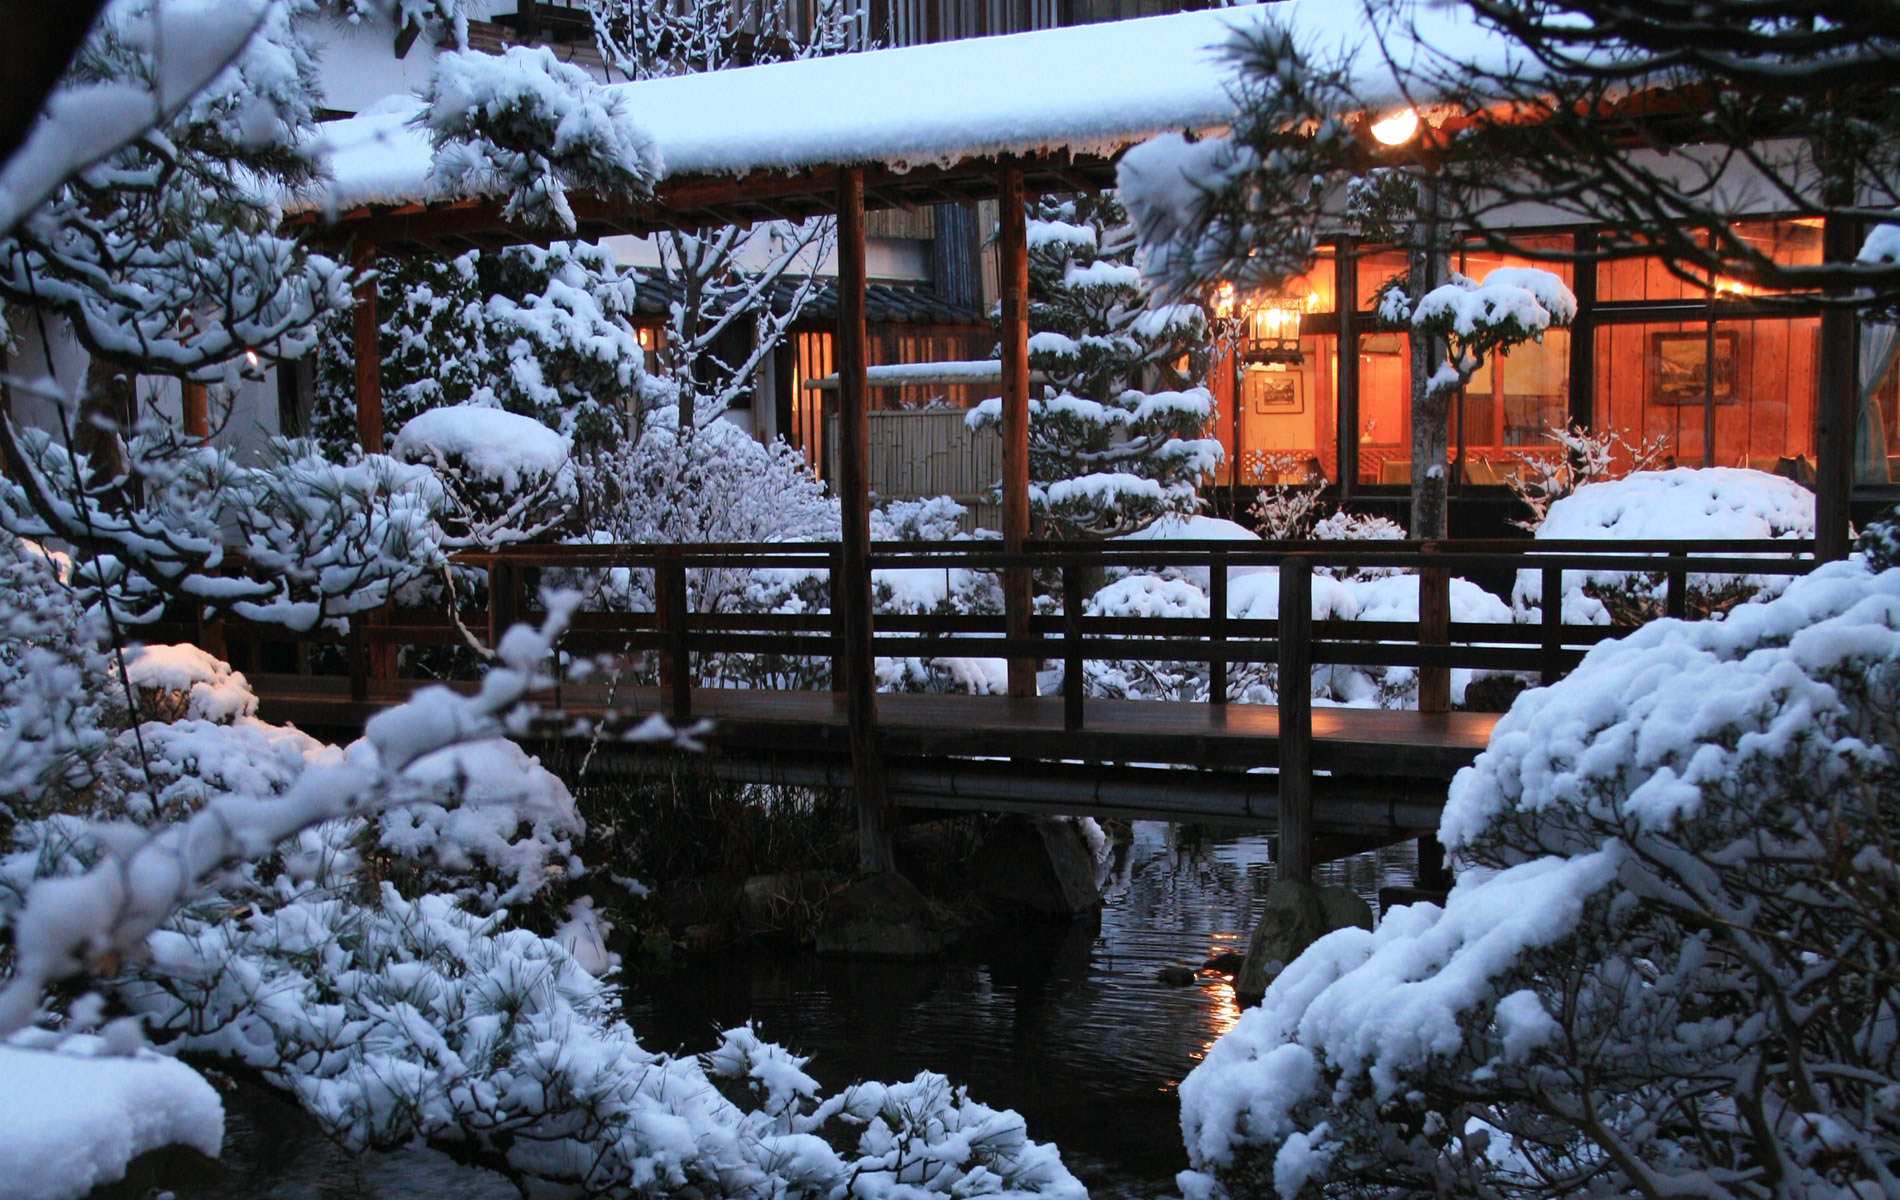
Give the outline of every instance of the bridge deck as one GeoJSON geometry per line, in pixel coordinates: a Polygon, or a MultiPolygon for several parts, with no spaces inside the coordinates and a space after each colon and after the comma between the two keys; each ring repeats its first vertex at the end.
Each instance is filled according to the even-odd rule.
{"type": "MultiPolygon", "coordinates": [[[[1018,760],[1185,764],[1203,768],[1240,770],[1273,765],[1278,759],[1279,712],[1269,705],[1092,700],[1083,730],[1066,730],[1061,697],[1022,698],[894,693],[878,696],[877,742],[882,753],[896,758],[1005,758],[1018,760]]],[[[1485,747],[1498,715],[1315,707],[1312,714],[1312,767],[1317,770],[1365,775],[1447,779],[1485,747]]],[[[705,742],[715,752],[797,759],[848,757],[846,698],[842,693],[703,688],[692,690],[693,716],[714,722],[705,742]]],[[[366,700],[351,700],[347,678],[260,674],[252,678],[264,718],[314,728],[358,728],[371,713],[407,698],[424,680],[372,681],[366,700]]],[[[607,693],[602,686],[566,686],[559,691],[558,707],[571,716],[595,719],[605,716],[607,693]]],[[[622,688],[613,707],[622,715],[660,710],[659,688],[622,688]]]]}

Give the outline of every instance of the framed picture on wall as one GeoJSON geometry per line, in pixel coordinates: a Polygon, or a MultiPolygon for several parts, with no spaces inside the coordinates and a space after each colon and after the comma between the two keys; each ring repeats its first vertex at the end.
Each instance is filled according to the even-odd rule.
{"type": "Polygon", "coordinates": [[[1261,414],[1298,414],[1304,411],[1304,400],[1301,374],[1295,371],[1248,370],[1244,382],[1250,409],[1261,414]]]}
{"type": "Polygon", "coordinates": [[[1738,402],[1737,387],[1740,344],[1738,331],[1718,330],[1714,337],[1712,362],[1707,332],[1659,332],[1651,335],[1651,397],[1655,405],[1701,405],[1711,392],[1716,404],[1734,404],[1738,402]]]}

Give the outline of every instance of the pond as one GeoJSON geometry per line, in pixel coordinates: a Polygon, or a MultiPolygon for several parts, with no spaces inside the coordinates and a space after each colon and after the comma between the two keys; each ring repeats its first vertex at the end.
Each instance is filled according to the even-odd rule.
{"type": "MultiPolygon", "coordinates": [[[[1187,1164],[1180,1143],[1175,1086],[1239,1015],[1225,977],[1204,974],[1194,987],[1170,987],[1155,978],[1161,966],[1197,966],[1216,952],[1244,949],[1273,872],[1266,836],[1208,837],[1158,823],[1137,823],[1112,864],[1107,900],[1098,914],[1069,924],[1015,924],[975,936],[942,962],[914,964],[829,961],[794,949],[752,949],[686,958],[668,973],[630,978],[627,1017],[648,1048],[691,1052],[710,1049],[718,1029],[753,1019],[763,1034],[813,1057],[807,1069],[830,1089],[862,1079],[904,1080],[927,1068],[947,1075],[984,1103],[1021,1111],[1033,1138],[1058,1144],[1068,1165],[1097,1198],[1175,1195],[1173,1175],[1187,1164]]],[[[273,1096],[245,1089],[230,1099],[225,1167],[196,1185],[174,1187],[180,1200],[273,1197],[300,1200],[456,1193],[460,1200],[514,1195],[500,1180],[419,1151],[352,1159],[331,1146],[296,1109],[273,1096]]],[[[1409,843],[1330,864],[1319,882],[1348,884],[1372,902],[1379,887],[1411,883],[1415,854],[1409,843]]]]}

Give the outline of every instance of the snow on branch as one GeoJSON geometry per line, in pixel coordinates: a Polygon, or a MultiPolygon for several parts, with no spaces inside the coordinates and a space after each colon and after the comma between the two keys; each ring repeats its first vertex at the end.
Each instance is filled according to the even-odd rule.
{"type": "Polygon", "coordinates": [[[466,697],[441,686],[424,689],[406,703],[376,715],[345,761],[310,767],[281,795],[216,797],[180,821],[150,830],[123,823],[96,823],[91,831],[103,853],[83,875],[37,879],[28,889],[13,924],[13,971],[0,991],[0,1037],[25,1027],[37,1017],[46,987],[102,961],[132,952],[180,905],[196,895],[217,871],[238,860],[258,857],[299,831],[327,821],[425,801],[440,802],[459,790],[462,780],[411,776],[409,767],[437,751],[507,733],[521,718],[521,701],[545,683],[544,665],[578,597],[567,594],[548,597],[548,618],[539,630],[517,625],[495,647],[500,665],[485,673],[479,692],[466,697]]]}
{"type": "Polygon", "coordinates": [[[566,194],[569,187],[587,190],[603,201],[631,204],[647,198],[664,168],[650,133],[635,121],[625,96],[596,84],[583,68],[559,61],[549,48],[515,46],[498,56],[474,51],[452,51],[438,57],[435,77],[424,97],[429,105],[420,118],[435,145],[429,181],[440,194],[451,196],[504,194],[503,217],[540,230],[572,235],[577,223],[566,194]]]}

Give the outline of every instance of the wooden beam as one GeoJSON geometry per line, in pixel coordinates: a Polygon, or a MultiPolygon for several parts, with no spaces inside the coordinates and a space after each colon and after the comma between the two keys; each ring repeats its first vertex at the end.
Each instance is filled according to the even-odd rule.
{"type": "MultiPolygon", "coordinates": [[[[999,275],[1001,299],[1000,338],[1002,370],[1002,531],[1006,553],[1020,554],[1029,535],[1028,394],[1028,288],[1025,192],[1021,166],[1005,166],[999,177],[999,275]]],[[[1031,572],[1026,568],[1010,568],[1003,573],[1006,636],[1012,639],[1028,637],[1031,608],[1031,572]]],[[[1034,696],[1036,664],[1031,658],[1008,659],[1008,688],[1010,696],[1034,696]]]]}
{"type": "Polygon", "coordinates": [[[837,485],[841,508],[841,577],[832,580],[833,596],[842,616],[848,730],[859,831],[860,869],[866,875],[894,870],[890,814],[876,739],[876,699],[873,656],[868,511],[868,395],[865,302],[866,277],[863,170],[845,167],[837,173],[838,321],[834,352],[839,378],[839,477],[837,485]]]}
{"type": "Polygon", "coordinates": [[[209,437],[208,403],[207,391],[204,384],[181,379],[182,430],[186,436],[201,441],[209,437]]]}
{"type": "Polygon", "coordinates": [[[353,250],[351,261],[355,274],[352,336],[358,441],[364,453],[381,453],[383,449],[383,414],[380,366],[379,327],[375,281],[364,277],[374,264],[375,248],[373,243],[361,242],[353,250]]]}

